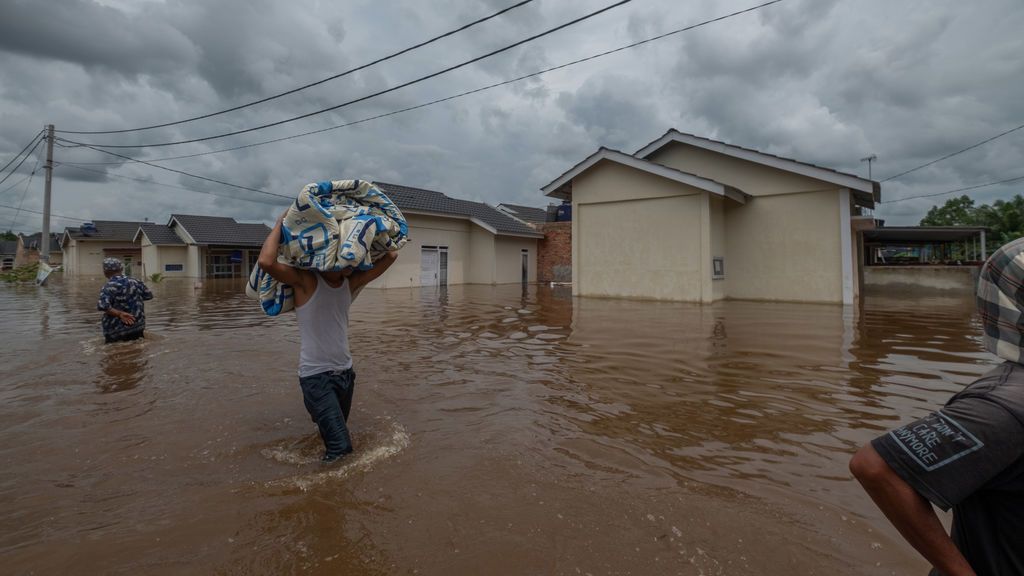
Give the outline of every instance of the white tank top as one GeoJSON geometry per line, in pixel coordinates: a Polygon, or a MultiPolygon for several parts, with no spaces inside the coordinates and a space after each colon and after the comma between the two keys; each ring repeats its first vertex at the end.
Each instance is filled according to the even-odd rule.
{"type": "Polygon", "coordinates": [[[317,286],[309,300],[304,304],[296,308],[301,340],[298,376],[304,377],[335,370],[343,370],[351,368],[353,364],[349,349],[348,336],[348,314],[352,299],[347,277],[339,288],[332,288],[318,273],[314,272],[317,279],[317,286]]]}

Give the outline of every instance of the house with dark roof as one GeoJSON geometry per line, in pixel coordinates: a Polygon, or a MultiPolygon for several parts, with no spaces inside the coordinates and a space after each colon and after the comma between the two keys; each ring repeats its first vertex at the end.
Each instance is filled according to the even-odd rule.
{"type": "Polygon", "coordinates": [[[18,242],[14,240],[0,240],[0,270],[6,271],[14,268],[16,259],[18,242]]]}
{"type": "Polygon", "coordinates": [[[514,217],[535,227],[539,225],[547,222],[553,218],[553,214],[549,214],[549,210],[542,208],[531,207],[513,204],[501,203],[496,206],[497,209],[514,217]]]}
{"type": "Polygon", "coordinates": [[[103,258],[114,257],[123,260],[126,275],[141,275],[141,270],[135,269],[141,258],[141,251],[138,245],[134,243],[134,236],[142,222],[127,221],[96,220],[92,222],[85,222],[78,227],[66,227],[60,239],[60,247],[63,252],[64,275],[75,276],[103,276],[102,264],[103,258]]]}
{"type": "Polygon", "coordinates": [[[534,282],[537,276],[537,245],[543,235],[523,221],[484,203],[452,198],[441,192],[389,183],[375,182],[377,186],[395,202],[407,219],[410,241],[402,250],[402,256],[374,285],[382,288],[476,283],[487,284],[534,282]]]}
{"type": "Polygon", "coordinates": [[[864,225],[857,216],[880,200],[880,183],[836,170],[670,129],[666,134],[632,154],[601,148],[541,188],[547,196],[572,202],[572,282],[575,295],[662,299],[708,303],[725,298],[853,304],[859,293],[860,279],[857,232],[864,225]]]}
{"type": "Polygon", "coordinates": [[[241,223],[229,217],[177,214],[173,214],[166,225],[151,223],[142,223],[137,229],[134,240],[141,248],[144,274],[148,275],[159,273],[169,277],[206,278],[232,278],[247,277],[254,266],[263,242],[271,230],[263,223],[241,223]]]}
{"type": "MultiPolygon", "coordinates": [[[[15,262],[15,267],[19,267],[33,264],[39,261],[40,257],[42,232],[38,232],[30,235],[19,234],[18,239],[17,254],[15,262]]],[[[50,233],[49,258],[49,263],[54,266],[61,265],[63,261],[63,255],[60,244],[60,239],[61,235],[57,233],[50,233]]]]}

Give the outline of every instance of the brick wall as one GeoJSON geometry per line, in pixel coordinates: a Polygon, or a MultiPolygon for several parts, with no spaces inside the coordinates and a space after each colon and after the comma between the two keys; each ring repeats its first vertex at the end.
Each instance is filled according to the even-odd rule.
{"type": "Polygon", "coordinates": [[[546,237],[538,243],[538,282],[571,282],[572,278],[571,243],[571,222],[550,222],[538,225],[538,228],[546,237]]]}

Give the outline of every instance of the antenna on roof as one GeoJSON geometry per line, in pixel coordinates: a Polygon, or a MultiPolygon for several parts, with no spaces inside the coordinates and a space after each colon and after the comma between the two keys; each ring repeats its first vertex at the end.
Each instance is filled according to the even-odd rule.
{"type": "Polygon", "coordinates": [[[872,154],[868,156],[860,159],[861,162],[867,162],[868,164],[869,176],[869,180],[873,179],[872,178],[872,162],[878,159],[876,154],[872,154]]]}

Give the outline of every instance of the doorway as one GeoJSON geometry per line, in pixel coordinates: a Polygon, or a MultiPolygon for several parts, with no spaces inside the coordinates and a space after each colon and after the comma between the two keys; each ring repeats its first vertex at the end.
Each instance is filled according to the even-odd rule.
{"type": "Polygon", "coordinates": [[[420,286],[446,286],[448,279],[448,247],[444,246],[423,246],[421,249],[421,258],[420,281],[420,286]]]}

